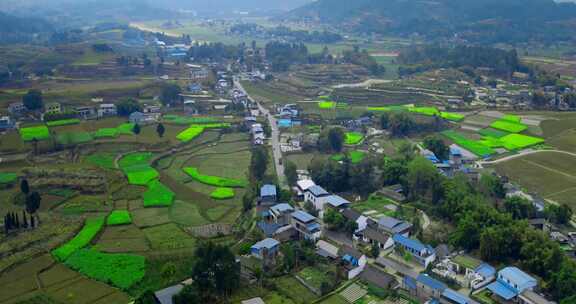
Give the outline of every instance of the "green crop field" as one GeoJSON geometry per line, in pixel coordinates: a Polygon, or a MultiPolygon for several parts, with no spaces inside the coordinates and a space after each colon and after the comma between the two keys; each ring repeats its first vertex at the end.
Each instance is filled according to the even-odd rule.
{"type": "Polygon", "coordinates": [[[21,137],[23,141],[27,142],[31,141],[35,139],[39,141],[44,140],[46,140],[50,138],[50,133],[48,127],[44,126],[37,126],[33,127],[29,127],[21,128],[20,131],[21,137]]]}
{"type": "Polygon", "coordinates": [[[192,248],[195,246],[196,240],[186,233],[181,230],[178,226],[172,223],[167,224],[143,229],[145,235],[150,242],[153,249],[160,250],[171,250],[185,248],[192,248]]]}
{"type": "Polygon", "coordinates": [[[230,188],[226,188],[218,187],[220,188],[216,188],[210,195],[211,198],[219,200],[224,200],[234,198],[235,195],[234,190],[235,189],[230,188]]]}
{"type": "Polygon", "coordinates": [[[114,163],[115,157],[113,154],[101,153],[97,153],[87,157],[87,161],[92,164],[104,169],[115,169],[115,165],[114,163]]]}
{"type": "Polygon", "coordinates": [[[329,158],[335,161],[340,161],[344,160],[347,155],[351,162],[355,164],[359,163],[366,157],[366,153],[361,151],[350,151],[350,152],[346,154],[340,153],[332,156],[329,158]]]}
{"type": "Polygon", "coordinates": [[[113,138],[117,137],[119,132],[118,131],[116,128],[102,128],[100,129],[94,133],[94,137],[97,138],[113,138]]]}
{"type": "Polygon", "coordinates": [[[456,121],[458,122],[464,120],[465,116],[461,114],[446,112],[441,112],[439,116],[447,120],[456,121]]]}
{"type": "Polygon", "coordinates": [[[364,138],[363,134],[362,134],[358,132],[345,132],[345,139],[344,143],[347,145],[356,145],[360,143],[363,139],[364,138]]]}
{"type": "Polygon", "coordinates": [[[491,148],[483,144],[480,142],[468,139],[463,135],[458,132],[452,130],[448,130],[441,133],[458,145],[471,152],[478,156],[485,157],[493,154],[496,152],[491,148]]]}
{"type": "Polygon", "coordinates": [[[10,173],[0,172],[0,184],[11,184],[16,182],[17,180],[18,175],[15,173],[10,173]]]}
{"type": "Polygon", "coordinates": [[[318,107],[323,110],[332,109],[336,108],[337,103],[332,101],[322,101],[318,102],[318,107]]]}
{"type": "Polygon", "coordinates": [[[133,135],[133,131],[135,124],[133,123],[124,123],[122,124],[116,128],[118,133],[124,135],[133,135]]]}
{"type": "Polygon", "coordinates": [[[515,150],[522,149],[536,145],[544,143],[544,139],[539,138],[520,134],[509,134],[499,139],[504,143],[504,147],[508,150],[515,150]]]}
{"type": "Polygon", "coordinates": [[[61,133],[57,133],[56,136],[56,142],[62,145],[73,145],[92,142],[94,138],[92,136],[89,132],[65,132],[61,133]]]}
{"type": "Polygon", "coordinates": [[[412,112],[428,116],[440,116],[440,112],[437,108],[431,107],[408,107],[408,109],[411,113],[412,112]]]}
{"type": "Polygon", "coordinates": [[[87,219],[84,226],[80,232],[71,240],[63,245],[52,251],[53,256],[60,261],[64,261],[68,259],[74,252],[88,245],[96,235],[97,235],[104,225],[105,221],[105,217],[95,217],[87,219]]]}
{"type": "Polygon", "coordinates": [[[515,123],[521,123],[521,117],[517,115],[507,114],[500,118],[500,120],[502,120],[507,121],[515,123]]]}
{"type": "Polygon", "coordinates": [[[64,119],[62,120],[50,121],[45,124],[49,127],[55,127],[62,126],[79,124],[81,122],[80,119],[64,119]]]}
{"type": "Polygon", "coordinates": [[[169,123],[181,125],[202,124],[207,124],[218,123],[218,120],[214,118],[210,117],[187,117],[175,115],[164,115],[163,118],[164,122],[169,123]]]}
{"type": "Polygon", "coordinates": [[[155,169],[150,166],[148,162],[152,157],[152,153],[146,152],[144,153],[133,153],[129,154],[124,157],[119,161],[119,165],[122,170],[128,178],[130,184],[135,185],[146,185],[156,178],[158,178],[159,174],[155,169]]]}
{"type": "Polygon", "coordinates": [[[171,206],[173,202],[175,197],[175,193],[173,192],[159,181],[155,180],[148,183],[148,189],[143,195],[143,203],[144,207],[160,207],[171,206]]]}
{"type": "Polygon", "coordinates": [[[93,279],[107,283],[110,283],[115,286],[125,290],[129,288],[144,278],[146,267],[146,262],[144,257],[136,255],[126,254],[112,254],[102,253],[92,249],[80,249],[72,254],[65,262],[66,265],[93,279]]]}
{"type": "Polygon", "coordinates": [[[500,138],[505,136],[509,134],[510,133],[506,132],[490,128],[486,128],[479,131],[478,132],[479,134],[484,136],[496,138],[500,138]]]}
{"type": "Polygon", "coordinates": [[[202,183],[212,186],[221,187],[237,188],[241,188],[246,186],[247,182],[242,180],[205,175],[201,174],[197,168],[193,167],[188,167],[183,169],[183,170],[195,180],[202,183]]]}
{"type": "Polygon", "coordinates": [[[497,120],[490,125],[492,128],[512,133],[519,133],[526,130],[528,127],[525,125],[518,122],[511,121],[507,120],[497,120]]]}
{"type": "Polygon", "coordinates": [[[183,131],[176,136],[177,139],[183,142],[188,142],[192,140],[197,137],[204,132],[204,127],[194,126],[196,127],[191,127],[183,131]]]}
{"type": "Polygon", "coordinates": [[[128,210],[115,210],[108,216],[107,221],[107,225],[111,226],[120,225],[125,225],[130,224],[132,223],[132,219],[128,210]]]}

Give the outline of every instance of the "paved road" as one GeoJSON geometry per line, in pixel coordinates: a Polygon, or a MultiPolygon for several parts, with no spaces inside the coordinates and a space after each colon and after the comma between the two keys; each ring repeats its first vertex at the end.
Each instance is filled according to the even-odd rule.
{"type": "Polygon", "coordinates": [[[280,134],[276,118],[271,114],[269,110],[262,105],[251,97],[250,96],[241,84],[239,80],[235,77],[234,81],[236,89],[237,89],[246,94],[251,101],[256,103],[260,112],[267,117],[269,124],[271,128],[271,142],[276,173],[280,184],[282,187],[286,187],[284,171],[284,166],[283,161],[281,164],[282,154],[280,144],[280,134]]]}
{"type": "Polygon", "coordinates": [[[412,268],[406,265],[401,264],[389,258],[380,256],[382,257],[377,257],[376,264],[377,264],[396,271],[406,276],[413,277],[411,278],[416,278],[418,275],[412,268]]]}
{"type": "Polygon", "coordinates": [[[528,155],[542,153],[557,153],[569,155],[576,157],[576,153],[558,150],[527,150],[529,151],[524,151],[514,155],[509,156],[499,159],[491,161],[479,161],[478,163],[482,165],[489,164],[487,165],[494,164],[495,164],[503,162],[510,160],[528,155]]]}

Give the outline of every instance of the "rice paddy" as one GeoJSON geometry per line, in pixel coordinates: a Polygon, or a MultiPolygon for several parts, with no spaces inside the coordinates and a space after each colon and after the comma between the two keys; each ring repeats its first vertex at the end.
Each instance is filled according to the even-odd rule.
{"type": "Polygon", "coordinates": [[[337,104],[336,102],[330,101],[319,101],[318,103],[318,107],[321,109],[326,110],[331,109],[335,109],[337,104]]]}
{"type": "Polygon", "coordinates": [[[525,131],[528,127],[525,125],[519,122],[512,121],[503,119],[501,119],[494,122],[489,126],[492,127],[492,128],[512,133],[519,133],[525,131]]]}
{"type": "Polygon", "coordinates": [[[195,126],[187,129],[178,134],[176,138],[181,141],[184,142],[189,142],[203,133],[205,128],[200,126],[195,126]]]}
{"type": "Polygon", "coordinates": [[[115,210],[108,216],[106,224],[109,226],[124,225],[130,224],[132,223],[132,219],[130,213],[126,210],[115,210]]]}
{"type": "Polygon", "coordinates": [[[226,188],[218,187],[220,188],[216,188],[210,195],[211,198],[219,200],[222,200],[234,198],[235,195],[234,190],[235,189],[230,188],[226,188]]]}
{"type": "Polygon", "coordinates": [[[52,255],[59,261],[64,261],[68,259],[74,252],[90,244],[92,240],[100,231],[104,225],[105,221],[105,217],[95,217],[87,219],[81,231],[71,240],[63,245],[52,251],[52,255]]]}
{"type": "Polygon", "coordinates": [[[155,180],[148,183],[148,190],[143,193],[143,203],[144,207],[166,207],[172,205],[175,197],[175,193],[170,190],[167,186],[163,185],[160,181],[155,180]]]}

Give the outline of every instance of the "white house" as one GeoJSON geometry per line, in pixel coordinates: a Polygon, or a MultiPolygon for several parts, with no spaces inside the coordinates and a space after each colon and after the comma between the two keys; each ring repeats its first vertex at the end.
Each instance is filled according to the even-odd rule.
{"type": "Polygon", "coordinates": [[[359,275],[365,268],[367,263],[367,259],[365,255],[352,247],[345,246],[340,249],[339,254],[341,258],[344,262],[346,266],[344,266],[347,271],[347,276],[349,280],[353,279],[359,275]]]}
{"type": "Polygon", "coordinates": [[[105,117],[116,116],[117,114],[117,109],[116,105],[112,104],[100,104],[98,110],[98,117],[100,118],[105,117]]]}
{"type": "Polygon", "coordinates": [[[304,197],[305,198],[305,202],[309,202],[313,204],[317,210],[322,210],[323,207],[326,201],[326,200],[331,194],[329,193],[321,187],[317,185],[314,185],[306,190],[304,197]]]}

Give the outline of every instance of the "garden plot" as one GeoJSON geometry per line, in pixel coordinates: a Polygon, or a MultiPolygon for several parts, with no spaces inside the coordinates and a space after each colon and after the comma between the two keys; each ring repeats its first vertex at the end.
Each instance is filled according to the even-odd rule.
{"type": "MultiPolygon", "coordinates": [[[[129,301],[130,299],[127,295],[114,288],[103,283],[92,280],[83,277],[79,277],[72,280],[64,281],[50,287],[45,290],[46,294],[60,303],[92,304],[99,299],[113,295],[118,299],[122,301],[129,301]],[[91,292],[86,292],[88,290],[91,292]]],[[[120,303],[128,303],[126,302],[117,302],[120,303]]]]}
{"type": "Polygon", "coordinates": [[[141,228],[155,226],[172,222],[169,215],[169,209],[165,208],[146,208],[144,209],[137,209],[131,211],[133,219],[133,221],[136,226],[141,228]]]}
{"type": "Polygon", "coordinates": [[[291,299],[296,303],[300,304],[313,303],[318,297],[307,288],[295,278],[291,276],[286,276],[274,279],[274,282],[277,287],[278,292],[283,296],[291,299]]]}
{"type": "Polygon", "coordinates": [[[181,125],[202,124],[210,124],[216,123],[220,122],[216,119],[212,117],[187,117],[175,115],[164,115],[163,118],[164,122],[174,124],[181,125]]]}
{"type": "Polygon", "coordinates": [[[149,241],[153,250],[170,250],[188,248],[193,248],[196,242],[195,239],[183,231],[176,225],[172,223],[162,225],[148,228],[143,230],[144,233],[149,241]]]}
{"type": "Polygon", "coordinates": [[[153,168],[149,164],[149,162],[152,157],[152,153],[146,152],[142,153],[135,153],[129,154],[122,158],[119,162],[119,166],[126,175],[130,184],[135,185],[146,185],[155,179],[159,177],[159,173],[153,168]]]}
{"type": "Polygon", "coordinates": [[[96,217],[87,219],[84,226],[80,232],[71,240],[65,244],[56,249],[52,251],[53,256],[60,261],[64,261],[70,257],[74,252],[88,245],[96,235],[97,235],[104,225],[105,221],[105,217],[96,217]]]}
{"type": "Polygon", "coordinates": [[[347,145],[357,145],[362,142],[362,141],[364,138],[363,134],[362,134],[358,132],[345,132],[345,138],[344,143],[347,145]]]}
{"type": "Polygon", "coordinates": [[[35,275],[41,270],[53,263],[53,259],[48,255],[43,255],[32,259],[23,264],[16,266],[4,273],[0,279],[0,302],[3,303],[17,297],[25,295],[36,290],[36,286],[35,275]]]}
{"type": "Polygon", "coordinates": [[[166,207],[172,205],[173,201],[174,201],[175,195],[169,188],[164,185],[159,181],[155,180],[148,183],[148,190],[143,193],[143,207],[166,207]]]}
{"type": "Polygon", "coordinates": [[[174,223],[185,226],[190,227],[200,226],[211,223],[210,221],[204,218],[200,213],[198,205],[193,203],[189,203],[184,201],[177,200],[174,204],[170,209],[170,218],[174,223]]]}
{"type": "Polygon", "coordinates": [[[200,135],[204,132],[205,128],[200,126],[193,126],[195,127],[190,127],[187,129],[183,131],[176,136],[177,139],[183,142],[189,142],[191,141],[200,135]]]}
{"type": "Polygon", "coordinates": [[[219,200],[223,200],[230,199],[234,198],[235,194],[235,193],[233,188],[228,188],[218,187],[210,194],[211,198],[219,200]]]}
{"type": "Polygon", "coordinates": [[[195,180],[204,184],[217,187],[230,187],[241,188],[247,186],[247,181],[243,180],[214,176],[207,175],[201,174],[197,168],[193,167],[188,167],[183,169],[183,170],[195,180]]]}
{"type": "Polygon", "coordinates": [[[64,132],[60,133],[56,133],[56,141],[58,144],[65,145],[74,145],[86,143],[90,142],[94,140],[93,135],[88,132],[64,132]]]}
{"type": "Polygon", "coordinates": [[[115,155],[114,154],[106,153],[96,153],[91,155],[86,158],[87,162],[103,169],[115,169],[115,165],[114,163],[115,159],[115,155]]]}
{"type": "Polygon", "coordinates": [[[50,132],[47,126],[36,126],[34,127],[29,127],[21,128],[20,130],[20,134],[23,141],[27,142],[31,141],[36,140],[40,141],[49,139],[50,137],[50,132]]]}
{"type": "Polygon", "coordinates": [[[115,210],[108,216],[106,224],[109,226],[124,225],[130,224],[132,223],[132,219],[128,210],[115,210]]]}
{"type": "Polygon", "coordinates": [[[8,173],[0,172],[0,185],[5,184],[12,184],[16,182],[17,180],[18,175],[15,173],[8,173]]]}

